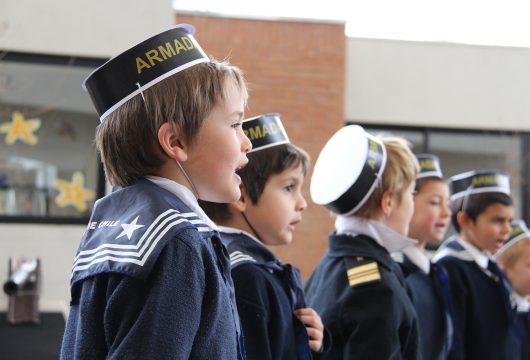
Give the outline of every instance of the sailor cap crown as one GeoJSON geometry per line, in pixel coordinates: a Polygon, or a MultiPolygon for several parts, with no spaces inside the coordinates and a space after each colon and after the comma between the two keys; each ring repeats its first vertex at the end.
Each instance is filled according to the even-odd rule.
{"type": "Polygon", "coordinates": [[[420,179],[429,177],[433,177],[443,179],[443,174],[441,169],[440,162],[439,158],[435,155],[431,154],[417,154],[416,157],[418,161],[420,167],[419,172],[416,179],[420,179]]]}
{"type": "Polygon", "coordinates": [[[244,133],[248,137],[252,144],[252,148],[250,152],[266,149],[278,145],[289,143],[289,139],[283,125],[279,113],[269,113],[247,119],[243,121],[242,126],[244,133]]]}
{"type": "Polygon", "coordinates": [[[340,129],[330,138],[321,151],[315,164],[310,186],[310,193],[313,201],[317,204],[323,205],[338,215],[350,215],[355,213],[367,200],[381,182],[380,180],[386,164],[386,150],[384,144],[378,139],[365,131],[360,125],[349,125],[340,129]]]}
{"type": "Polygon", "coordinates": [[[172,75],[196,64],[209,61],[208,57],[194,38],[195,28],[188,24],[180,24],[172,28],[151,37],[112,58],[91,73],[84,81],[83,87],[89,94],[100,118],[101,123],[110,114],[130,99],[154,85],[172,75]]]}
{"type": "Polygon", "coordinates": [[[449,182],[451,193],[451,201],[456,200],[463,197],[475,194],[493,192],[503,193],[510,195],[509,175],[507,173],[500,170],[475,170],[456,175],[450,178],[449,182]]]}

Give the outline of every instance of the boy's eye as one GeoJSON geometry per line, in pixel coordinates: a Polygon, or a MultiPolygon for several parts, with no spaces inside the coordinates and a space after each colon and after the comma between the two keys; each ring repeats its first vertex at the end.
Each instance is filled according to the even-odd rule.
{"type": "Polygon", "coordinates": [[[243,122],[238,122],[231,125],[232,128],[236,128],[241,127],[242,123],[243,122]]]}
{"type": "Polygon", "coordinates": [[[294,186],[295,185],[289,185],[284,188],[287,192],[291,192],[293,190],[294,186]]]}

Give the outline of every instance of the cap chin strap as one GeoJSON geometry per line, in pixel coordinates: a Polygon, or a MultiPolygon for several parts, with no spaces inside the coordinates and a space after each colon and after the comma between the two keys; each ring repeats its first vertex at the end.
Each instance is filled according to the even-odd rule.
{"type": "Polygon", "coordinates": [[[257,239],[261,241],[261,238],[258,233],[255,229],[251,224],[244,212],[241,213],[246,223],[249,227],[253,233],[253,234],[257,239]]]}
{"type": "Polygon", "coordinates": [[[176,162],[181,172],[184,176],[191,187],[192,191],[197,199],[199,199],[199,195],[197,190],[192,181],[178,160],[176,162]]]}

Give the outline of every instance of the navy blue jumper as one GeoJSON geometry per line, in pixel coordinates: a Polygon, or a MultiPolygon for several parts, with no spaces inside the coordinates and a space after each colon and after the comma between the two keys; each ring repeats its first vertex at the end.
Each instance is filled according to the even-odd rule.
{"type": "Polygon", "coordinates": [[[298,270],[287,264],[283,264],[261,243],[249,234],[237,229],[225,227],[219,227],[222,240],[226,246],[230,255],[237,306],[243,329],[245,348],[249,359],[263,360],[282,359],[288,360],[297,359],[311,359],[311,353],[307,331],[304,325],[295,314],[294,310],[305,306],[305,302],[300,277],[298,270]]]}
{"type": "Polygon", "coordinates": [[[442,244],[434,259],[446,269],[449,278],[454,328],[453,345],[449,354],[449,359],[482,359],[486,360],[517,359],[518,355],[514,351],[513,343],[517,341],[514,323],[514,315],[509,296],[510,292],[510,286],[498,268],[488,256],[472,245],[463,241],[454,235],[442,244]]]}
{"type": "MultiPolygon", "coordinates": [[[[215,358],[231,360],[244,358],[238,318],[230,275],[228,254],[216,232],[175,194],[143,178],[133,185],[115,191],[96,202],[89,223],[74,260],[71,282],[71,306],[61,350],[61,359],[208,359],[215,353],[215,358]]],[[[173,183],[174,187],[184,189],[180,184],[173,183]]]]}

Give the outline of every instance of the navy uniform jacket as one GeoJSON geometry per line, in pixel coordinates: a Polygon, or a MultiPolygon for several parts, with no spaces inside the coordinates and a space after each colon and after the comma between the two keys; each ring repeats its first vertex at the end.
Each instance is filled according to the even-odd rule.
{"type": "MultiPolygon", "coordinates": [[[[479,265],[480,259],[459,242],[463,241],[454,237],[447,240],[440,249],[435,258],[447,271],[449,278],[454,328],[453,345],[449,355],[449,359],[496,359],[518,359],[512,345],[516,335],[513,330],[513,314],[510,303],[508,292],[502,278],[488,270],[485,264],[479,265]]],[[[482,254],[483,260],[487,260],[486,255],[482,254]]],[[[476,252],[480,251],[475,248],[476,252]]]]}
{"type": "Polygon", "coordinates": [[[522,334],[522,341],[518,342],[521,349],[521,359],[526,359],[524,360],[530,359],[530,312],[517,312],[516,316],[518,325],[521,330],[522,334]]]}
{"type": "MultiPolygon", "coordinates": [[[[311,353],[307,331],[304,325],[294,313],[294,308],[305,307],[303,299],[295,297],[296,286],[292,285],[295,279],[290,279],[298,274],[292,274],[292,268],[288,265],[281,264],[267,248],[252,237],[235,229],[220,227],[222,239],[228,250],[232,267],[232,277],[234,282],[237,305],[242,324],[246,351],[249,360],[272,359],[276,360],[311,359],[311,353]]],[[[301,282],[298,290],[302,291],[301,282]]]]}
{"type": "Polygon", "coordinates": [[[392,254],[392,256],[398,263],[403,271],[409,294],[418,316],[419,326],[419,333],[421,354],[423,359],[430,359],[434,360],[447,358],[452,337],[452,321],[450,313],[450,299],[448,279],[447,274],[441,265],[431,263],[428,274],[412,261],[406,254],[400,253],[401,257],[392,254]]]}
{"type": "Polygon", "coordinates": [[[209,359],[214,353],[216,359],[236,359],[244,357],[239,338],[239,321],[234,301],[227,253],[216,232],[207,226],[174,194],[146,180],[140,180],[136,184],[113,192],[96,203],[88,226],[74,261],[71,283],[72,300],[61,351],[61,359],[209,359]]]}
{"type": "Polygon", "coordinates": [[[530,305],[528,301],[519,295],[514,292],[512,294],[516,304],[516,321],[518,328],[520,331],[520,336],[517,340],[516,346],[520,349],[520,358],[526,360],[530,360],[530,305]]]}
{"type": "Polygon", "coordinates": [[[313,307],[321,316],[331,334],[334,344],[328,353],[320,355],[320,359],[404,359],[411,360],[420,358],[418,339],[418,325],[415,311],[407,294],[402,272],[386,250],[371,238],[364,235],[351,236],[332,233],[329,237],[329,246],[328,251],[319,264],[306,285],[306,298],[309,306],[313,307]]]}

